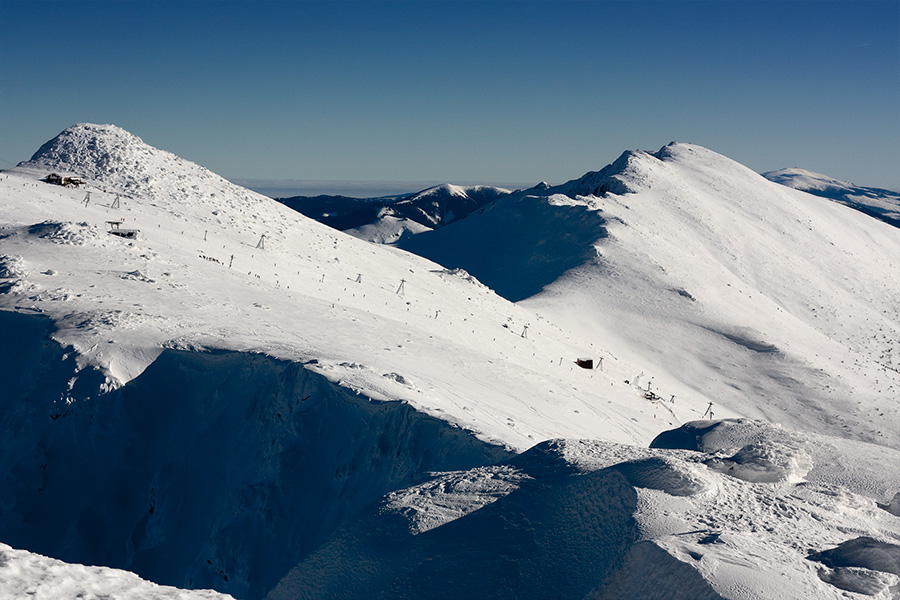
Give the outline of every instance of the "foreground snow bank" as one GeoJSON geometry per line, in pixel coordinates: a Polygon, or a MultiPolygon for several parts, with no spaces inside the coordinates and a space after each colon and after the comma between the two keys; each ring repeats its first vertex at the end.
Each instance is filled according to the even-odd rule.
{"type": "Polygon", "coordinates": [[[0,542],[0,599],[29,598],[33,600],[57,600],[65,598],[76,598],[82,600],[229,600],[231,596],[208,590],[185,590],[155,584],[144,580],[130,572],[104,567],[71,564],[25,551],[12,548],[0,542]]]}
{"type": "Polygon", "coordinates": [[[184,587],[216,588],[243,598],[260,598],[295,564],[325,540],[333,529],[385,494],[418,481],[428,471],[467,468],[493,463],[506,456],[506,452],[438,419],[421,414],[403,402],[376,402],[339,386],[299,364],[260,355],[233,352],[203,353],[166,350],[139,376],[121,388],[102,394],[79,394],[81,373],[71,353],[50,339],[46,320],[0,311],[1,322],[24,336],[4,339],[0,347],[2,379],[13,384],[0,399],[0,534],[6,543],[68,561],[126,568],[154,581],[184,587]]]}
{"type": "MultiPolygon", "coordinates": [[[[647,449],[589,440],[548,440],[494,467],[435,474],[431,481],[392,493],[358,519],[337,530],[328,542],[298,565],[269,595],[270,600],[297,598],[457,598],[462,597],[716,600],[726,598],[843,598],[848,590],[887,600],[895,591],[900,522],[870,499],[831,484],[823,474],[815,484],[786,477],[735,477],[733,472],[717,468],[715,453],[670,449],[647,449]],[[853,535],[865,531],[873,537],[853,535]]],[[[753,437],[756,450],[774,446],[776,438],[785,446],[804,449],[807,439],[760,423],[739,421],[718,423],[724,457],[753,437]]],[[[818,443],[829,442],[840,456],[860,458],[858,447],[820,437],[818,443]]],[[[691,439],[699,423],[668,433],[671,438],[691,439]]],[[[826,464],[809,470],[824,473],[833,468],[826,464]]]]}
{"type": "Polygon", "coordinates": [[[708,454],[707,464],[714,469],[740,479],[758,482],[805,481],[843,488],[885,504],[879,506],[891,513],[900,489],[900,453],[895,450],[868,443],[839,439],[817,434],[791,431],[762,422],[742,419],[689,422],[676,429],[663,432],[651,442],[651,448],[686,449],[708,454]]]}

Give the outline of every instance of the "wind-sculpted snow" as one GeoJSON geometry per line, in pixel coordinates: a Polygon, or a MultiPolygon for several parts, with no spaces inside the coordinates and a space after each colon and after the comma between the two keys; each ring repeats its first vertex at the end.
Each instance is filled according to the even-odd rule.
{"type": "MultiPolygon", "coordinates": [[[[272,600],[292,598],[398,598],[437,597],[645,599],[839,598],[849,589],[887,600],[895,586],[896,544],[888,540],[900,539],[900,523],[871,500],[823,483],[737,478],[713,468],[705,453],[645,449],[585,440],[556,440],[542,443],[494,468],[435,474],[431,481],[390,494],[370,512],[339,530],[322,548],[297,566],[268,597],[272,600]],[[878,531],[877,538],[851,539],[832,550],[836,540],[846,540],[859,530],[878,531]],[[807,558],[827,565],[827,570],[810,568],[807,558]]],[[[738,421],[736,428],[750,430],[752,424],[738,421]]]]}
{"type": "Polygon", "coordinates": [[[487,504],[478,496],[479,510],[460,512],[458,518],[423,531],[414,525],[422,521],[422,511],[431,510],[445,516],[445,506],[459,500],[458,486],[444,486],[446,498],[439,498],[444,474],[434,484],[428,501],[415,488],[408,491],[404,502],[397,493],[389,501],[334,536],[321,550],[302,563],[268,597],[272,599],[307,597],[356,598],[449,598],[472,597],[509,598],[582,598],[607,576],[637,535],[632,515],[638,497],[619,474],[601,471],[574,476],[566,469],[547,471],[540,462],[533,470],[525,456],[514,462],[520,473],[517,485],[508,486],[509,474],[497,481],[496,472],[482,470],[457,476],[482,481],[472,487],[492,490],[496,498],[487,504]],[[406,509],[415,502],[416,512],[406,509]]]}
{"type": "Polygon", "coordinates": [[[676,429],[663,432],[650,443],[651,448],[686,449],[710,454],[707,464],[713,469],[748,481],[769,482],[789,481],[793,482],[806,481],[843,488],[880,502],[890,502],[896,493],[900,492],[900,452],[882,446],[849,440],[840,440],[814,433],[791,431],[762,422],[743,419],[690,422],[676,429]]]}
{"type": "Polygon", "coordinates": [[[868,537],[859,537],[842,543],[835,548],[826,550],[810,555],[808,559],[825,564],[829,569],[820,572],[820,577],[825,581],[841,589],[870,596],[874,596],[886,592],[900,592],[900,545],[881,541],[868,537]]]}

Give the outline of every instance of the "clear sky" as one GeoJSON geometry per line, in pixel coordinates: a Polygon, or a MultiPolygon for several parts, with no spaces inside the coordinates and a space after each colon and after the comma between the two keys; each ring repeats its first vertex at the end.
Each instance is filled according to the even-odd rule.
{"type": "Polygon", "coordinates": [[[900,189],[900,1],[626,2],[352,2],[224,1],[146,2],[52,2],[0,0],[0,167],[12,167],[66,127],[79,122],[115,123],[154,145],[201,164],[230,179],[359,180],[472,183],[559,183],[605,166],[626,149],[655,150],[672,140],[701,144],[759,171],[797,166],[868,186],[900,189]]]}

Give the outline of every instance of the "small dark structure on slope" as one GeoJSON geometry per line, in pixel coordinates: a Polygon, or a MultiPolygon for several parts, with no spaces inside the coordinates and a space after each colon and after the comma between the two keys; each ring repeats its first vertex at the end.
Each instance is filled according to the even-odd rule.
{"type": "Polygon", "coordinates": [[[122,221],[106,221],[109,228],[108,233],[127,239],[138,239],[140,229],[125,229],[121,228],[122,221]]]}
{"type": "Polygon", "coordinates": [[[576,360],[576,364],[580,367],[586,369],[593,369],[593,359],[588,359],[580,358],[576,360]]]}
{"type": "Polygon", "coordinates": [[[71,176],[62,176],[56,173],[51,173],[42,181],[49,183],[66,187],[77,187],[86,183],[84,180],[79,177],[71,176]]]}

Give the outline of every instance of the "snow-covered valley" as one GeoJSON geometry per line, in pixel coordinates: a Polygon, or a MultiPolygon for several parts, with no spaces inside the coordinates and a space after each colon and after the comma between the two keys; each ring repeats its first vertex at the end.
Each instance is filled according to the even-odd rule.
{"type": "MultiPolygon", "coordinates": [[[[4,384],[0,417],[0,542],[21,550],[0,548],[0,594],[57,597],[77,576],[24,550],[67,561],[128,570],[159,585],[215,589],[238,598],[486,597],[641,598],[893,598],[900,592],[900,313],[900,230],[849,208],[776,184],[705,148],[675,143],[656,153],[628,153],[605,169],[554,188],[540,187],[499,197],[460,220],[405,238],[403,250],[341,233],[111,126],[82,124],[68,129],[16,169],[0,173],[0,362],[4,384]],[[70,189],[41,181],[51,172],[83,178],[87,185],[70,189]],[[595,369],[579,368],[577,359],[592,359],[595,369]],[[109,234],[139,229],[135,238],[109,234]]],[[[178,597],[143,581],[115,591],[116,597],[178,597]]],[[[107,578],[122,586],[129,573],[107,578]]]]}

